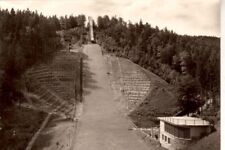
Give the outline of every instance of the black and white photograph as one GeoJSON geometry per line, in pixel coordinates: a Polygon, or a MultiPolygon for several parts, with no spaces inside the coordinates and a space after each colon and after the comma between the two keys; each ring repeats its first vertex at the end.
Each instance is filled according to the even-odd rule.
{"type": "Polygon", "coordinates": [[[223,120],[221,99],[225,96],[225,79],[224,54],[223,38],[225,34],[225,29],[221,27],[225,24],[225,2],[218,0],[0,0],[0,150],[223,150],[222,137],[223,120]]]}

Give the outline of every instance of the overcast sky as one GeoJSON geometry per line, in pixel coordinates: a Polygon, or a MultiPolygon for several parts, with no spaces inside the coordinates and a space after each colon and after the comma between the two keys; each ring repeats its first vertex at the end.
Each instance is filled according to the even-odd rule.
{"type": "Polygon", "coordinates": [[[100,15],[105,15],[122,17],[125,21],[138,22],[141,18],[143,22],[147,22],[154,27],[157,25],[161,28],[167,27],[167,28],[176,32],[180,34],[197,35],[205,35],[220,36],[220,4],[219,0],[0,0],[0,8],[6,8],[11,9],[12,7],[16,9],[24,9],[28,8],[31,10],[36,10],[43,13],[45,15],[52,15],[56,14],[57,16],[75,14],[73,15],[84,14],[95,18],[100,15]]]}

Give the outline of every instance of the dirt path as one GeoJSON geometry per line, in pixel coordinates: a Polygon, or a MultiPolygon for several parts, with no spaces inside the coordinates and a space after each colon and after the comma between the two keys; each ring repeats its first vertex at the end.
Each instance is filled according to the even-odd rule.
{"type": "Polygon", "coordinates": [[[134,131],[128,129],[132,126],[130,121],[123,115],[120,112],[117,107],[117,102],[115,101],[112,89],[110,87],[109,78],[107,74],[107,69],[101,52],[101,48],[95,44],[91,44],[85,46],[83,51],[88,57],[84,62],[89,71],[91,78],[91,84],[85,86],[84,90],[85,92],[84,97],[84,101],[83,112],[79,119],[76,137],[74,143],[73,150],[149,150],[149,149],[142,139],[135,134],[134,131]]]}

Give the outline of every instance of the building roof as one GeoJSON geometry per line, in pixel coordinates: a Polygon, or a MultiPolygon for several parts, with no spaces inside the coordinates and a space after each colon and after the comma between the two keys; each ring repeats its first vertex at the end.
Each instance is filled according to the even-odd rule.
{"type": "Polygon", "coordinates": [[[158,117],[159,120],[166,122],[170,124],[176,125],[179,126],[208,126],[211,124],[208,121],[204,120],[203,120],[200,118],[193,117],[183,116],[179,117],[181,116],[177,117],[158,117]]]}

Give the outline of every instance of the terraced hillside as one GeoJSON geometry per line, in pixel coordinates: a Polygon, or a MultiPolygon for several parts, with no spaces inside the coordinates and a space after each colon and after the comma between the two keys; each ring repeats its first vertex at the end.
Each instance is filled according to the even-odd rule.
{"type": "Polygon", "coordinates": [[[112,73],[111,82],[113,88],[118,91],[120,90],[124,96],[126,100],[125,104],[129,111],[129,115],[135,124],[139,127],[148,127],[157,126],[157,121],[156,116],[162,116],[172,114],[176,111],[176,97],[173,86],[171,86],[165,81],[156,75],[148,71],[136,64],[135,64],[127,59],[123,58],[118,58],[112,55],[107,55],[106,59],[108,63],[109,67],[109,72],[112,73]]]}
{"type": "Polygon", "coordinates": [[[147,128],[147,127],[158,126],[158,121],[155,117],[164,116],[169,116],[174,114],[177,110],[177,100],[174,87],[170,85],[165,81],[158,76],[144,69],[143,70],[148,77],[151,82],[151,84],[148,95],[146,97],[140,105],[133,111],[129,114],[133,121],[137,126],[147,128]]]}
{"type": "Polygon", "coordinates": [[[37,66],[31,69],[27,73],[28,82],[29,87],[29,91],[33,93],[35,98],[32,101],[33,105],[38,108],[44,111],[58,114],[59,115],[68,117],[72,117],[73,113],[73,109],[75,104],[75,98],[74,100],[75,94],[75,81],[76,71],[78,64],[77,60],[78,56],[67,52],[59,52],[50,63],[37,66]]]}
{"type": "Polygon", "coordinates": [[[121,75],[122,81],[122,91],[125,97],[127,98],[128,102],[128,107],[130,111],[134,110],[145,98],[149,92],[151,83],[149,79],[146,75],[141,69],[141,68],[135,65],[130,65],[130,62],[126,60],[121,58],[120,60],[119,58],[119,64],[120,62],[122,77],[121,75]]]}

